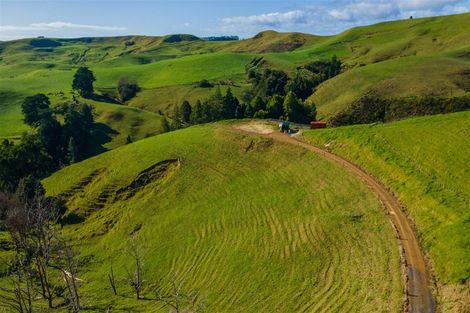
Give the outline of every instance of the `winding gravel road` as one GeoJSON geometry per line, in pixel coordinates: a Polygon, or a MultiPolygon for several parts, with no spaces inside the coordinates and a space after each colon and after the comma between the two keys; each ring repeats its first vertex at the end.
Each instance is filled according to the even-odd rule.
{"type": "Polygon", "coordinates": [[[376,179],[358,166],[347,160],[341,157],[317,147],[276,131],[264,124],[260,123],[251,123],[233,126],[235,128],[244,132],[254,133],[272,138],[277,141],[302,147],[318,154],[342,166],[347,170],[358,177],[367,184],[372,191],[377,195],[383,205],[388,217],[396,231],[400,247],[402,258],[402,262],[406,270],[404,274],[405,288],[405,299],[403,307],[403,312],[418,313],[432,313],[436,312],[436,305],[432,293],[431,281],[424,257],[413,229],[409,220],[403,211],[400,203],[397,198],[376,179]]]}

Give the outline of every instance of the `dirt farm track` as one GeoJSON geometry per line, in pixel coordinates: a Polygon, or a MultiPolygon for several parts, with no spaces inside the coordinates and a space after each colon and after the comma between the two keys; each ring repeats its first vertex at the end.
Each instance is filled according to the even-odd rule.
{"type": "Polygon", "coordinates": [[[409,220],[405,214],[400,203],[396,197],[375,178],[356,165],[345,159],[334,154],[317,147],[276,131],[263,124],[253,123],[234,126],[236,129],[245,132],[258,134],[269,137],[277,141],[298,146],[318,154],[342,166],[352,174],[360,178],[377,196],[381,202],[390,221],[395,229],[401,252],[402,264],[404,268],[405,298],[403,306],[404,312],[417,313],[433,313],[436,311],[435,302],[431,290],[431,281],[424,257],[413,229],[409,220]]]}

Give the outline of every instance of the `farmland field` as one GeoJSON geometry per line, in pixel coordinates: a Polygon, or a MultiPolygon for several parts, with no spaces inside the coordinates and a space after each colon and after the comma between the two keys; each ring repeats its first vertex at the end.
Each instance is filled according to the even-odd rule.
{"type": "MultiPolygon", "coordinates": [[[[267,66],[281,69],[291,73],[298,67],[312,61],[328,59],[336,55],[344,62],[344,73],[320,85],[307,102],[316,104],[319,118],[327,119],[348,107],[353,101],[370,92],[375,92],[386,97],[421,95],[457,96],[467,94],[470,89],[470,62],[466,51],[470,48],[468,34],[459,30],[469,28],[469,13],[450,16],[388,22],[351,29],[334,36],[313,36],[309,34],[264,32],[253,38],[235,42],[206,42],[201,40],[172,43],[165,42],[165,37],[134,36],[86,39],[54,39],[62,45],[50,49],[36,48],[31,45],[31,39],[0,43],[0,123],[8,126],[0,128],[0,138],[17,137],[27,129],[21,122],[20,104],[25,97],[40,92],[48,94],[55,105],[70,98],[72,76],[78,66],[88,66],[95,74],[97,92],[114,90],[120,77],[126,76],[137,81],[142,88],[138,96],[127,104],[148,111],[167,114],[184,100],[190,100],[193,105],[198,99],[203,100],[211,93],[210,89],[197,88],[192,85],[205,78],[224,88],[230,86],[239,98],[248,87],[245,66],[255,57],[263,57],[267,66]],[[299,41],[303,43],[299,48],[294,43],[299,41]],[[132,46],[125,45],[130,41],[134,42],[132,46]]],[[[122,139],[131,134],[124,124],[114,122],[113,129],[121,134],[109,147],[122,145],[122,139]]],[[[150,130],[134,130],[137,139],[143,138],[142,133],[158,133],[162,130],[157,126],[150,130]]],[[[99,114],[106,103],[99,101],[90,101],[96,108],[99,114]]],[[[154,119],[142,111],[143,119],[154,119]]],[[[122,114],[134,112],[121,110],[122,114]]]]}
{"type": "Polygon", "coordinates": [[[387,124],[354,126],[304,132],[306,140],[322,146],[359,164],[393,190],[406,207],[417,226],[417,230],[425,249],[429,254],[438,282],[443,285],[441,297],[447,299],[449,307],[443,307],[449,310],[453,306],[465,305],[460,310],[467,308],[470,302],[469,287],[470,270],[468,261],[470,257],[468,246],[470,239],[469,209],[470,175],[468,164],[470,164],[470,146],[467,139],[470,135],[469,112],[451,114],[411,119],[387,124]]]}
{"type": "Polygon", "coordinates": [[[79,274],[85,282],[82,287],[88,301],[102,307],[112,306],[115,310],[130,306],[143,310],[155,305],[150,302],[133,300],[130,288],[124,285],[119,286],[120,297],[113,297],[105,278],[109,269],[108,261],[111,257],[117,275],[125,277],[125,269],[131,261],[126,251],[130,240],[139,244],[143,255],[147,285],[145,292],[150,296],[160,278],[167,287],[173,274],[184,280],[187,290],[198,292],[205,301],[209,311],[230,311],[230,307],[246,312],[324,311],[329,312],[359,311],[364,312],[397,312],[401,306],[402,292],[398,251],[395,237],[378,200],[361,181],[349,175],[341,168],[312,153],[252,135],[237,134],[223,126],[190,127],[192,128],[153,137],[109,152],[63,169],[44,181],[49,194],[56,195],[68,191],[71,212],[87,218],[84,223],[65,227],[65,232],[80,243],[83,258],[92,260],[79,274]],[[118,195],[116,191],[127,185],[141,172],[152,165],[165,160],[175,160],[165,175],[138,190],[124,202],[117,197],[105,197],[103,207],[98,210],[91,208],[104,193],[118,195]],[[91,183],[79,185],[87,177],[93,177],[91,183]]]}

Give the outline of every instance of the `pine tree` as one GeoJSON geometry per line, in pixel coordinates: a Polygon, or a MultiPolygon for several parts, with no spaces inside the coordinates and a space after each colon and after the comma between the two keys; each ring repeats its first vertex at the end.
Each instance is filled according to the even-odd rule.
{"type": "Polygon", "coordinates": [[[181,106],[180,111],[180,113],[182,120],[183,123],[190,123],[191,118],[192,108],[189,102],[188,101],[184,101],[181,106]]]}
{"type": "Polygon", "coordinates": [[[238,100],[233,94],[230,87],[226,90],[226,95],[224,96],[223,103],[222,117],[226,119],[230,119],[235,118],[237,107],[239,106],[239,102],[238,100]]]}
{"type": "Polygon", "coordinates": [[[168,121],[167,118],[163,118],[162,123],[162,132],[169,132],[170,130],[170,126],[168,121]]]}
{"type": "Polygon", "coordinates": [[[191,122],[194,124],[198,124],[203,122],[203,108],[200,100],[197,100],[196,104],[193,109],[191,115],[191,122]]]}

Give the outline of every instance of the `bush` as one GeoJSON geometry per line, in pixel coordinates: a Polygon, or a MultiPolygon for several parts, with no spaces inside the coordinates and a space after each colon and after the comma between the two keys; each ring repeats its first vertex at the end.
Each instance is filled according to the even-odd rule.
{"type": "Polygon", "coordinates": [[[204,79],[200,81],[196,84],[197,87],[204,88],[212,88],[214,85],[207,80],[204,79]]]}
{"type": "Polygon", "coordinates": [[[330,119],[330,124],[334,126],[350,125],[355,124],[364,124],[378,122],[387,122],[408,117],[428,115],[448,113],[462,111],[470,109],[470,96],[454,97],[447,98],[430,96],[420,97],[409,97],[403,98],[385,99],[372,95],[367,95],[362,97],[351,105],[347,110],[338,114],[330,119]]]}
{"type": "Polygon", "coordinates": [[[137,93],[140,89],[136,81],[130,80],[126,77],[123,77],[119,80],[117,88],[120,99],[123,102],[127,101],[133,98],[137,93]]]}

